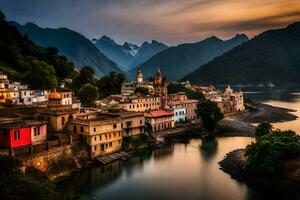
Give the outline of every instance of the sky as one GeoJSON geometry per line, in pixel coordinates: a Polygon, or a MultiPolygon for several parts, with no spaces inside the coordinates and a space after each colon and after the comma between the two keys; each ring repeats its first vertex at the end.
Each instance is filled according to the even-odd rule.
{"type": "Polygon", "coordinates": [[[103,35],[107,35],[120,43],[126,41],[139,44],[144,41],[150,41],[153,39],[172,45],[183,43],[199,41],[213,35],[223,39],[228,39],[239,33],[244,33],[252,37],[266,30],[283,27],[289,24],[300,20],[300,0],[0,0],[0,9],[6,16],[8,20],[12,20],[24,24],[28,22],[32,22],[42,27],[49,27],[54,28],[65,27],[78,32],[90,39],[95,38],[99,38],[103,35]]]}

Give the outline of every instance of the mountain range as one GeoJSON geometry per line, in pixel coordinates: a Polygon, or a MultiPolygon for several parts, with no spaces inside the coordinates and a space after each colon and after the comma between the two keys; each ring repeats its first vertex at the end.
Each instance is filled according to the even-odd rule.
{"type": "Polygon", "coordinates": [[[10,24],[14,26],[23,34],[27,35],[29,39],[33,41],[34,43],[43,47],[56,47],[59,51],[60,54],[65,56],[75,64],[79,69],[84,66],[88,66],[92,67],[95,71],[96,75],[101,76],[106,75],[112,71],[119,72],[123,71],[118,67],[116,63],[112,61],[99,51],[91,41],[80,34],[76,32],[66,28],[60,28],[56,29],[48,28],[42,28],[32,23],[28,23],[24,25],[21,25],[15,22],[10,22],[10,24]]]}
{"type": "Polygon", "coordinates": [[[107,36],[103,36],[99,39],[93,39],[93,41],[96,47],[105,55],[110,59],[117,63],[120,67],[122,70],[127,71],[138,65],[142,64],[154,55],[168,48],[168,46],[160,42],[158,42],[154,40],[150,43],[146,41],[140,46],[126,42],[122,45],[118,44],[112,39],[107,36]]]}
{"type": "Polygon", "coordinates": [[[290,25],[285,28],[267,31],[259,35],[226,53],[194,71],[182,79],[184,80],[188,80],[194,83],[230,84],[266,84],[270,83],[280,85],[286,83],[300,83],[300,22],[297,22],[290,25]]]}
{"type": "Polygon", "coordinates": [[[248,37],[243,34],[237,34],[236,36],[229,40],[224,41],[214,36],[208,38],[199,42],[186,44],[182,44],[174,47],[171,47],[155,55],[148,60],[144,63],[140,65],[129,71],[130,78],[133,78],[137,70],[141,69],[145,77],[151,77],[156,71],[159,67],[163,74],[165,74],[168,80],[175,80],[179,79],[203,65],[214,59],[215,57],[220,56],[226,52],[239,45],[243,43],[248,41],[248,37]]]}

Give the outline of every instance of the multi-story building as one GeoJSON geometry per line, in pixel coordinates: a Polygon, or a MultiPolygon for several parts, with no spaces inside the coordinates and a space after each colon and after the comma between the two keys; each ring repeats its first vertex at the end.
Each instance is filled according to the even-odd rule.
{"type": "Polygon", "coordinates": [[[140,87],[145,88],[147,88],[150,94],[153,94],[154,92],[153,83],[151,82],[146,82],[143,80],[143,76],[141,70],[138,70],[136,74],[136,81],[128,82],[126,82],[122,83],[121,90],[121,95],[125,96],[129,96],[133,95],[136,89],[140,87]]]}
{"type": "Polygon", "coordinates": [[[153,132],[155,132],[164,130],[172,128],[174,128],[174,123],[175,123],[173,111],[169,111],[161,109],[162,110],[153,110],[145,112],[145,119],[146,123],[150,125],[153,132]]]}
{"type": "Polygon", "coordinates": [[[117,114],[120,114],[122,122],[121,126],[123,131],[122,132],[123,137],[127,137],[136,136],[141,134],[144,133],[145,119],[144,113],[138,112],[121,112],[117,114]]]}
{"type": "Polygon", "coordinates": [[[150,110],[156,110],[161,108],[162,104],[161,97],[155,96],[148,96],[144,97],[136,97],[128,99],[124,102],[119,103],[119,107],[123,109],[128,111],[139,112],[144,112],[150,110]]]}
{"type": "Polygon", "coordinates": [[[105,113],[95,112],[90,112],[92,113],[80,114],[75,118],[68,121],[67,129],[69,133],[77,134],[81,135],[83,139],[90,147],[90,154],[92,158],[117,151],[121,149],[122,141],[122,134],[121,119],[120,115],[116,114],[105,113]]]}
{"type": "Polygon", "coordinates": [[[175,121],[177,122],[189,120],[193,120],[197,119],[197,112],[196,112],[198,104],[198,100],[188,99],[184,92],[181,92],[177,93],[168,95],[167,101],[165,108],[173,110],[174,112],[175,121]],[[177,116],[176,114],[177,111],[177,116]]]}
{"type": "Polygon", "coordinates": [[[0,146],[2,147],[11,148],[15,148],[29,145],[33,145],[38,144],[45,141],[47,138],[47,122],[40,121],[26,120],[13,120],[11,121],[7,121],[0,123],[0,146]]]}
{"type": "Polygon", "coordinates": [[[210,99],[215,102],[216,102],[222,113],[227,114],[233,113],[237,112],[242,111],[245,109],[244,104],[243,92],[242,91],[236,92],[234,92],[230,86],[228,86],[223,93],[216,97],[210,99]]]}

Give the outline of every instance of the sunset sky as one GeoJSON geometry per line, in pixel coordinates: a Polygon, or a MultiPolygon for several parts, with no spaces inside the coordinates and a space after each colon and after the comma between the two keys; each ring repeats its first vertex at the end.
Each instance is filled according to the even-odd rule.
{"type": "Polygon", "coordinates": [[[6,15],[9,20],[13,20],[23,24],[29,22],[35,23],[42,27],[66,27],[72,29],[81,33],[90,39],[107,35],[120,42],[126,41],[139,43],[145,40],[150,40],[155,39],[170,44],[174,44],[198,41],[212,35],[225,39],[232,37],[237,33],[245,33],[251,37],[268,29],[286,26],[290,23],[300,20],[300,0],[0,0],[0,8],[6,15]]]}

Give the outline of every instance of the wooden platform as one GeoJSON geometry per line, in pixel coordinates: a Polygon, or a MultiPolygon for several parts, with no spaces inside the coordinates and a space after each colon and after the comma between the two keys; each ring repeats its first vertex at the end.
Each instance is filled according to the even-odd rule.
{"type": "Polygon", "coordinates": [[[96,160],[103,164],[107,164],[111,162],[119,159],[126,160],[129,156],[129,154],[128,153],[124,151],[119,151],[121,152],[118,152],[110,154],[97,157],[96,160]]]}

